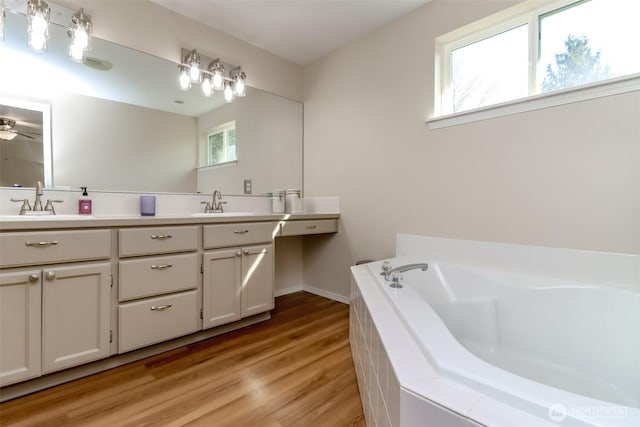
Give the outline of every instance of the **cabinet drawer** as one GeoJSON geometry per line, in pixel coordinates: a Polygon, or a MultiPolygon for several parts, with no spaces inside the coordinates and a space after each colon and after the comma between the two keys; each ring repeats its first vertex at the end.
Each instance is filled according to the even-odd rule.
{"type": "Polygon", "coordinates": [[[199,313],[196,290],[166,296],[119,304],[119,353],[125,352],[192,333],[198,330],[199,313]]]}
{"type": "Polygon", "coordinates": [[[250,244],[263,243],[272,241],[276,224],[269,222],[257,222],[255,223],[248,223],[226,224],[209,225],[204,227],[204,245],[205,249],[211,248],[235,246],[240,246],[250,244]]]}
{"type": "Polygon", "coordinates": [[[175,227],[162,227],[119,229],[119,253],[121,257],[141,255],[188,251],[197,249],[198,241],[198,231],[197,226],[179,226],[175,227]]]}
{"type": "Polygon", "coordinates": [[[284,236],[289,236],[326,233],[334,233],[338,231],[337,220],[333,219],[327,220],[313,220],[291,221],[287,221],[282,224],[281,235],[284,236]]]}
{"type": "Polygon", "coordinates": [[[64,231],[20,232],[0,234],[0,266],[4,267],[53,263],[102,259],[110,257],[111,245],[110,230],[66,230],[64,231]]]}
{"type": "Polygon", "coordinates": [[[119,301],[123,301],[152,296],[196,288],[198,283],[198,257],[196,253],[157,257],[148,257],[140,259],[119,261],[119,301]]]}

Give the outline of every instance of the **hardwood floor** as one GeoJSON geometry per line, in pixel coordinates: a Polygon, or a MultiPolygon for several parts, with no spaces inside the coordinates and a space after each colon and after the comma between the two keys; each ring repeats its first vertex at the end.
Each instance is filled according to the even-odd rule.
{"type": "Polygon", "coordinates": [[[0,426],[185,426],[353,426],[365,426],[348,339],[348,306],[308,293],[301,292],[277,298],[271,320],[139,361],[79,380],[0,404],[0,426]]]}

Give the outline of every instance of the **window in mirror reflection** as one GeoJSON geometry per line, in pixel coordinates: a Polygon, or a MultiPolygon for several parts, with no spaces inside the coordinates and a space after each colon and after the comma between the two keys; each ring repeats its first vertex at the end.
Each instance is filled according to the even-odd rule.
{"type": "Polygon", "coordinates": [[[208,139],[209,165],[216,165],[224,163],[232,162],[237,160],[236,149],[236,142],[235,121],[231,121],[220,125],[213,129],[208,135],[208,139]]]}

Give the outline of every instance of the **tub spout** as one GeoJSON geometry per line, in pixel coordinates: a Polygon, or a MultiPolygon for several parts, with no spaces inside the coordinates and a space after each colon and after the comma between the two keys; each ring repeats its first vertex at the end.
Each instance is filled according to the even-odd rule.
{"type": "Polygon", "coordinates": [[[389,280],[390,275],[395,272],[399,272],[400,273],[415,269],[419,269],[425,272],[428,268],[428,263],[416,263],[414,264],[409,264],[385,270],[381,274],[386,278],[384,279],[389,280]]]}

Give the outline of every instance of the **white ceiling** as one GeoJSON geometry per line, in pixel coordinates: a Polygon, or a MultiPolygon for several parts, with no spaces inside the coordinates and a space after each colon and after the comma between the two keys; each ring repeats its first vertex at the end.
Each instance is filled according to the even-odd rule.
{"type": "Polygon", "coordinates": [[[429,2],[431,0],[188,0],[151,0],[160,5],[289,60],[300,65],[306,65],[337,48],[344,45],[429,2]]]}

